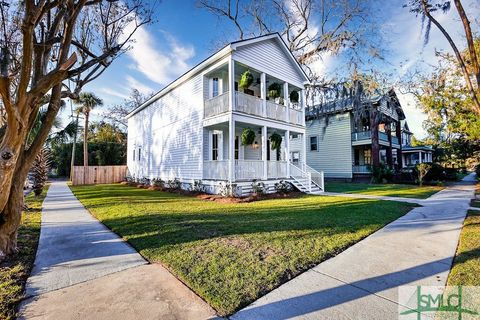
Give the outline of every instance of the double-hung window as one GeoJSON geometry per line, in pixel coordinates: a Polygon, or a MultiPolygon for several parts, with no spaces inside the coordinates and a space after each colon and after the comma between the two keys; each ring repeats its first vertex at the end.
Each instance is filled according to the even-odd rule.
{"type": "Polygon", "coordinates": [[[318,151],[318,137],[316,136],[311,136],[310,139],[310,151],[318,151]]]}
{"type": "Polygon", "coordinates": [[[213,135],[212,133],[212,160],[219,160],[219,134],[214,133],[213,135]]]}

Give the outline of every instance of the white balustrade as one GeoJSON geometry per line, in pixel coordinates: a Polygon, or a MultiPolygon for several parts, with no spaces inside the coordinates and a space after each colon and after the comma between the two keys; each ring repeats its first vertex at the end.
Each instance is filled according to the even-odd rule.
{"type": "Polygon", "coordinates": [[[266,113],[268,118],[282,121],[286,121],[287,117],[287,107],[283,105],[281,105],[271,101],[266,101],[266,113]]]}
{"type": "Polygon", "coordinates": [[[228,160],[212,160],[210,161],[204,161],[203,166],[203,177],[204,179],[208,179],[227,180],[228,178],[228,160]]]}
{"type": "Polygon", "coordinates": [[[235,179],[238,180],[259,179],[263,179],[264,168],[264,164],[262,160],[235,160],[235,179]]]}
{"type": "Polygon", "coordinates": [[[228,111],[229,107],[228,96],[229,98],[228,92],[226,92],[219,95],[217,96],[207,100],[205,100],[204,107],[204,117],[206,118],[221,114],[228,111]]]}
{"type": "Polygon", "coordinates": [[[243,93],[239,92],[235,92],[235,100],[236,102],[235,111],[237,111],[249,114],[260,116],[262,116],[262,100],[259,98],[243,93]]]}
{"type": "Polygon", "coordinates": [[[286,178],[287,176],[287,161],[267,161],[267,177],[270,178],[286,178]]]}

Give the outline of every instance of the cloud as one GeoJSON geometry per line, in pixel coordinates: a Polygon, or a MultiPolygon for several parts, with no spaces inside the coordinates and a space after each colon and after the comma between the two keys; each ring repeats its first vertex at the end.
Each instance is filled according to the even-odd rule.
{"type": "Polygon", "coordinates": [[[102,87],[104,88],[99,88],[98,91],[108,95],[112,97],[116,97],[118,98],[125,99],[129,98],[129,95],[123,90],[119,91],[108,88],[102,87]]]}
{"type": "Polygon", "coordinates": [[[423,123],[427,118],[426,114],[422,111],[418,105],[418,103],[412,94],[403,94],[396,90],[396,93],[398,97],[404,112],[406,116],[406,120],[410,129],[414,134],[416,138],[421,139],[425,138],[427,134],[426,133],[423,127],[423,123]]]}
{"type": "Polygon", "coordinates": [[[155,90],[149,86],[144,83],[141,82],[135,78],[129,75],[127,75],[126,80],[128,85],[128,89],[131,91],[134,89],[138,90],[141,93],[145,95],[152,94],[150,93],[155,92],[155,90]]]}
{"type": "MultiPolygon", "coordinates": [[[[138,71],[144,75],[150,80],[161,85],[165,85],[186,71],[190,67],[188,62],[195,54],[195,49],[190,45],[181,43],[171,35],[165,32],[161,32],[155,37],[144,28],[139,28],[133,36],[134,42],[131,49],[127,54],[133,61],[133,67],[138,71]],[[162,37],[164,41],[161,41],[162,37]]],[[[129,32],[133,26],[129,26],[126,29],[125,35],[129,32]]]]}

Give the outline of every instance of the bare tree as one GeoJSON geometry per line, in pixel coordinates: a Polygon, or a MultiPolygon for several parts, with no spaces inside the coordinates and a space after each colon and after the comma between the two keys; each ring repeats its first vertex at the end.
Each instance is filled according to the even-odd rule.
{"type": "Polygon", "coordinates": [[[76,99],[84,86],[99,77],[117,57],[129,49],[133,33],[142,26],[151,22],[153,7],[145,5],[139,0],[110,1],[94,0],[38,0],[36,1],[19,1],[14,5],[4,1],[0,2],[0,87],[1,101],[6,113],[6,122],[0,130],[0,259],[16,251],[16,240],[23,201],[23,184],[29,170],[37,154],[42,148],[61,105],[62,97],[76,99]],[[42,104],[46,106],[46,116],[32,142],[27,145],[27,139],[42,104]]]}
{"type": "MultiPolygon", "coordinates": [[[[222,19],[228,20],[236,27],[240,39],[251,36],[256,36],[278,31],[288,46],[301,65],[308,67],[311,63],[320,58],[322,53],[336,54],[343,48],[349,48],[353,51],[358,50],[361,44],[365,44],[362,32],[366,30],[365,26],[367,22],[366,15],[366,2],[359,0],[293,0],[289,1],[277,0],[261,0],[257,1],[239,0],[197,0],[198,6],[206,9],[222,19]]],[[[368,46],[371,54],[375,51],[374,46],[368,46]]]]}
{"type": "Polygon", "coordinates": [[[462,55],[459,49],[449,33],[441,23],[434,17],[434,13],[440,11],[445,13],[451,9],[451,1],[419,0],[411,0],[404,6],[408,6],[412,12],[422,17],[423,22],[427,18],[427,25],[425,29],[425,43],[428,43],[431,22],[435,25],[443,35],[451,46],[464,77],[466,86],[469,92],[473,102],[472,106],[472,110],[480,116],[480,66],[479,62],[480,58],[480,53],[475,47],[474,38],[469,19],[460,0],[453,0],[455,6],[462,23],[466,38],[466,48],[468,48],[468,55],[462,55]],[[472,78],[476,83],[476,88],[473,83],[472,78]]]}
{"type": "Polygon", "coordinates": [[[137,89],[133,89],[130,95],[127,99],[124,99],[122,103],[116,104],[107,109],[103,114],[103,118],[107,121],[119,126],[121,130],[126,131],[127,127],[127,121],[126,117],[130,112],[153,96],[153,93],[147,94],[147,95],[140,93],[137,89]]]}

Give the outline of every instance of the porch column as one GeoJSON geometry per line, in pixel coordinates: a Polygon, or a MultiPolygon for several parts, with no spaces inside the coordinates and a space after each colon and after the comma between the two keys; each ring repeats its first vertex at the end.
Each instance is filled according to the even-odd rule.
{"type": "Polygon", "coordinates": [[[306,137],[306,133],[303,133],[302,136],[303,136],[302,147],[302,153],[303,159],[301,159],[300,164],[303,161],[306,165],[306,158],[307,160],[306,153],[306,143],[307,145],[306,137]]]}
{"type": "Polygon", "coordinates": [[[228,151],[229,159],[229,171],[228,169],[229,177],[229,182],[231,183],[236,180],[235,179],[235,155],[234,157],[235,151],[235,122],[233,118],[233,115],[231,113],[229,120],[229,147],[228,151]]]}
{"type": "Polygon", "coordinates": [[[285,142],[284,147],[285,145],[285,159],[287,163],[286,169],[286,173],[287,177],[290,177],[289,157],[290,153],[289,144],[290,131],[288,130],[287,130],[284,137],[285,142]]]}
{"type": "Polygon", "coordinates": [[[288,91],[288,84],[286,81],[283,86],[284,96],[284,104],[286,107],[286,122],[290,123],[290,116],[289,107],[290,107],[288,91]]]}
{"type": "Polygon", "coordinates": [[[419,162],[417,163],[422,163],[422,155],[421,151],[418,152],[419,158],[419,162]]]}
{"type": "Polygon", "coordinates": [[[372,164],[375,168],[376,167],[380,165],[380,155],[379,134],[378,128],[379,124],[377,118],[377,113],[378,111],[371,107],[370,114],[371,139],[372,143],[371,142],[372,156],[372,164]]]}
{"type": "Polygon", "coordinates": [[[305,117],[306,99],[305,91],[303,88],[300,93],[300,103],[302,115],[302,121],[301,125],[305,126],[305,117]]]}
{"type": "Polygon", "coordinates": [[[262,150],[263,170],[263,178],[264,180],[268,179],[268,171],[267,173],[268,168],[267,155],[267,126],[263,126],[262,129],[262,150]]]}
{"type": "Polygon", "coordinates": [[[393,162],[392,149],[393,151],[392,144],[391,126],[390,128],[391,124],[389,124],[386,126],[387,128],[386,130],[388,142],[389,146],[387,148],[386,155],[387,161],[387,165],[391,168],[393,168],[393,162]]]}
{"type": "Polygon", "coordinates": [[[398,166],[400,170],[401,169],[403,168],[402,149],[402,139],[401,128],[401,124],[400,120],[396,122],[396,136],[398,140],[399,144],[399,148],[397,151],[398,166]]]}
{"type": "Polygon", "coordinates": [[[262,105],[262,113],[263,117],[266,117],[266,75],[265,73],[261,73],[260,80],[260,89],[262,105]]]}
{"type": "Polygon", "coordinates": [[[228,63],[228,67],[229,73],[228,71],[229,81],[229,97],[230,111],[234,111],[235,109],[235,80],[234,65],[235,61],[231,58],[230,58],[228,63]]]}

